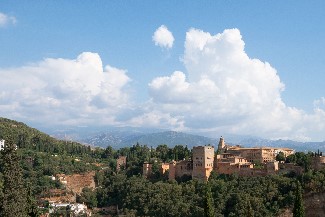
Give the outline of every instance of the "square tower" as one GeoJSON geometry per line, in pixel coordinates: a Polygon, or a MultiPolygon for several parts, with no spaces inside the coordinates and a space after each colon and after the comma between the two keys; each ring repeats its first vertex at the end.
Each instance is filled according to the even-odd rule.
{"type": "Polygon", "coordinates": [[[193,168],[192,177],[193,179],[197,179],[205,181],[207,181],[213,168],[214,158],[214,147],[209,145],[207,146],[201,146],[193,147],[193,168]]]}

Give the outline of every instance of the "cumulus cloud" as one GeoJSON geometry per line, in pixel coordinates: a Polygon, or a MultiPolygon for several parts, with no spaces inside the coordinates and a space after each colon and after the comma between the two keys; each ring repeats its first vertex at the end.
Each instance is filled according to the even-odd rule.
{"type": "Polygon", "coordinates": [[[293,107],[287,107],[281,98],[281,93],[285,88],[276,71],[269,63],[250,58],[245,51],[245,44],[238,29],[228,29],[221,33],[215,35],[195,29],[191,29],[186,33],[185,50],[183,60],[187,74],[177,71],[170,76],[154,78],[149,84],[149,89],[152,99],[152,107],[163,113],[167,113],[174,117],[178,117],[178,121],[182,122],[186,128],[196,131],[257,135],[272,138],[288,138],[306,140],[315,131],[319,132],[324,129],[324,109],[320,107],[325,105],[323,98],[315,102],[315,114],[307,114],[303,111],[293,107]]]}
{"type": "MultiPolygon", "coordinates": [[[[204,133],[211,136],[229,134],[252,135],[275,139],[318,140],[324,139],[322,133],[325,129],[325,97],[321,98],[314,101],[314,111],[309,113],[294,107],[287,106],[280,96],[285,87],[275,69],[269,63],[249,57],[245,51],[245,44],[238,29],[227,29],[220,33],[215,35],[196,29],[190,29],[186,35],[184,55],[182,60],[186,70],[173,72],[168,76],[156,77],[148,85],[151,99],[144,103],[133,104],[131,99],[129,85],[131,80],[126,71],[109,65],[104,66],[99,55],[95,53],[86,52],[81,54],[76,59],[49,58],[39,62],[21,67],[0,69],[0,109],[2,115],[9,118],[54,124],[85,125],[96,125],[143,126],[204,133]]],[[[172,40],[157,40],[157,45],[164,47],[172,47],[172,40]]]]}
{"type": "Polygon", "coordinates": [[[15,24],[17,21],[15,17],[14,16],[10,16],[0,12],[0,27],[3,27],[9,24],[15,24]]]}
{"type": "Polygon", "coordinates": [[[75,59],[46,59],[38,63],[17,68],[4,69],[0,69],[1,80],[0,81],[0,107],[3,116],[38,122],[47,121],[53,124],[84,124],[99,123],[111,124],[115,122],[115,117],[125,108],[129,102],[129,98],[127,90],[127,86],[130,81],[125,70],[118,69],[108,65],[103,68],[103,65],[100,57],[97,53],[84,52],[75,59]]]}
{"type": "Polygon", "coordinates": [[[164,113],[158,110],[151,110],[153,111],[148,111],[138,116],[133,117],[129,120],[128,121],[128,125],[133,126],[143,126],[156,128],[165,129],[163,128],[181,131],[186,130],[184,126],[184,122],[178,117],[173,117],[168,113],[164,113]]]}
{"type": "Polygon", "coordinates": [[[163,48],[172,48],[174,40],[174,38],[172,32],[170,32],[166,26],[162,25],[154,32],[154,36],[153,34],[152,39],[157,47],[158,46],[159,46],[163,48]]]}

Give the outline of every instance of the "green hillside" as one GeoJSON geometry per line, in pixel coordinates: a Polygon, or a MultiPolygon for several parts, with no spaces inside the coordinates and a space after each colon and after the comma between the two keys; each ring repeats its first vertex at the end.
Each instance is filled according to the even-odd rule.
{"type": "Polygon", "coordinates": [[[64,153],[76,154],[89,153],[91,152],[91,148],[76,142],[68,142],[56,139],[34,128],[32,128],[23,123],[8,119],[4,118],[0,118],[0,139],[8,140],[12,141],[20,148],[24,148],[37,151],[44,152],[61,154],[64,153]]]}

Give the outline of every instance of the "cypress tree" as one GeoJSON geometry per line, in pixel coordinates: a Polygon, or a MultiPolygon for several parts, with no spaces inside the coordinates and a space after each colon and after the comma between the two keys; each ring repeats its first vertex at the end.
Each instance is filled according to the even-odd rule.
{"type": "Polygon", "coordinates": [[[297,184],[297,188],[296,189],[294,205],[293,212],[293,217],[303,217],[305,216],[304,209],[303,201],[302,196],[302,190],[300,182],[298,180],[297,184]]]}
{"type": "Polygon", "coordinates": [[[28,183],[26,187],[27,189],[27,208],[28,216],[32,217],[36,217],[40,216],[39,210],[36,203],[35,199],[33,195],[30,183],[28,183]]]}
{"type": "Polygon", "coordinates": [[[215,216],[214,201],[212,195],[211,188],[209,184],[207,184],[206,189],[204,201],[204,216],[207,217],[213,217],[215,216]]]}
{"type": "Polygon", "coordinates": [[[12,141],[6,141],[4,150],[2,150],[1,157],[1,162],[2,166],[1,168],[3,176],[3,180],[4,184],[2,197],[1,200],[2,201],[0,211],[0,216],[5,217],[24,217],[28,216],[26,206],[27,206],[26,195],[26,190],[25,192],[22,176],[22,170],[19,164],[19,158],[16,152],[16,147],[12,141]]]}

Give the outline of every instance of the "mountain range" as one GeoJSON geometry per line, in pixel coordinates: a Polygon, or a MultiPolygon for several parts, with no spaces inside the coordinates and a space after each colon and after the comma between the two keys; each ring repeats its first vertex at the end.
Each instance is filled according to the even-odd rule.
{"type": "MultiPolygon", "coordinates": [[[[116,149],[124,147],[129,147],[138,143],[142,145],[146,145],[156,147],[161,144],[165,144],[171,147],[178,145],[186,145],[190,148],[201,145],[212,145],[216,147],[219,142],[219,137],[211,138],[199,135],[160,129],[141,128],[131,127],[122,127],[118,128],[110,127],[83,127],[65,128],[56,126],[51,128],[43,128],[42,131],[57,139],[80,142],[80,143],[105,148],[111,146],[116,149]]],[[[321,142],[301,142],[289,140],[272,140],[249,136],[227,135],[223,135],[226,143],[232,145],[240,145],[244,147],[285,147],[294,149],[297,151],[314,151],[325,151],[325,141],[321,142]]],[[[26,141],[30,140],[34,137],[43,138],[47,141],[52,141],[50,137],[34,128],[32,128],[23,123],[4,118],[0,118],[0,136],[4,138],[13,135],[17,137],[23,133],[26,141]]]]}
{"type": "MultiPolygon", "coordinates": [[[[51,135],[57,138],[77,141],[82,143],[105,148],[108,146],[112,146],[114,148],[119,148],[133,145],[137,143],[154,147],[156,147],[161,144],[165,144],[171,147],[178,145],[186,145],[190,148],[201,145],[212,145],[217,146],[219,142],[219,138],[211,138],[203,136],[186,133],[167,130],[140,128],[123,127],[121,128],[91,128],[85,127],[83,128],[73,128],[66,130],[56,131],[52,131],[51,135]]],[[[232,145],[240,145],[244,147],[285,147],[294,149],[297,151],[310,151],[325,150],[325,141],[321,142],[301,142],[289,140],[272,140],[249,136],[228,135],[224,135],[226,143],[232,145]]]]}

